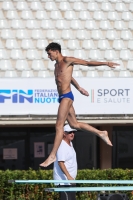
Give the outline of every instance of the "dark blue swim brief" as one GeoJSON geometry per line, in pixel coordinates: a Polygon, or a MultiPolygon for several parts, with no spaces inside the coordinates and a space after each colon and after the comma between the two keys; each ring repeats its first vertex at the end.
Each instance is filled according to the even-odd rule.
{"type": "Polygon", "coordinates": [[[73,102],[74,100],[74,96],[72,92],[70,91],[69,93],[63,94],[59,96],[59,101],[58,99],[59,103],[60,103],[63,98],[70,98],[73,102]]]}

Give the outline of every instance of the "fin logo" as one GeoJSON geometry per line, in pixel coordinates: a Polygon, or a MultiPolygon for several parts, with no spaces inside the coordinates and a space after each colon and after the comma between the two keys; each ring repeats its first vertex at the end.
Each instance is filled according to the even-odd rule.
{"type": "Polygon", "coordinates": [[[20,89],[20,90],[15,89],[11,90],[7,89],[8,90],[0,90],[0,103],[6,103],[7,100],[9,100],[13,103],[25,103],[27,100],[29,103],[33,103],[33,90],[27,90],[27,92],[24,92],[26,91],[20,89]]]}

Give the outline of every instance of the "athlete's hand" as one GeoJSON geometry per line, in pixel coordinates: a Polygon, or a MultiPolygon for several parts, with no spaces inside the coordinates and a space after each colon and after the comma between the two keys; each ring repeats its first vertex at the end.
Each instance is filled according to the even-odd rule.
{"type": "Polygon", "coordinates": [[[79,91],[82,95],[89,96],[89,94],[85,89],[80,87],[79,90],[79,91]]]}
{"type": "Polygon", "coordinates": [[[111,62],[107,62],[107,65],[112,68],[116,68],[115,67],[120,65],[121,64],[111,62]]]}

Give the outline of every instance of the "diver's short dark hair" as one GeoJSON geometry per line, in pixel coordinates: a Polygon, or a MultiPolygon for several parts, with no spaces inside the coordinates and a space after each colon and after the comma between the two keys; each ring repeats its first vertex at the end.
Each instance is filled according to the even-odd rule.
{"type": "Polygon", "coordinates": [[[54,51],[57,50],[61,53],[61,45],[57,43],[53,42],[49,43],[49,44],[45,49],[46,53],[47,52],[50,50],[54,51]]]}

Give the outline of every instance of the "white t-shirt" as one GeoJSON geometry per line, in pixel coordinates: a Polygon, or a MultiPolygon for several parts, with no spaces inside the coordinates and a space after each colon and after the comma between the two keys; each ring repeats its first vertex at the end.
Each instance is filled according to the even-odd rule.
{"type": "MultiPolygon", "coordinates": [[[[54,163],[53,176],[55,181],[56,180],[67,180],[67,177],[66,176],[62,171],[59,165],[58,166],[58,161],[64,161],[64,163],[68,172],[69,172],[70,176],[74,178],[75,180],[77,173],[77,164],[76,153],[73,147],[72,141],[69,146],[63,139],[58,149],[56,156],[57,159],[56,160],[54,163]]],[[[64,183],[60,183],[60,185],[64,185],[64,183]]],[[[66,183],[65,184],[66,186],[66,183]]]]}

